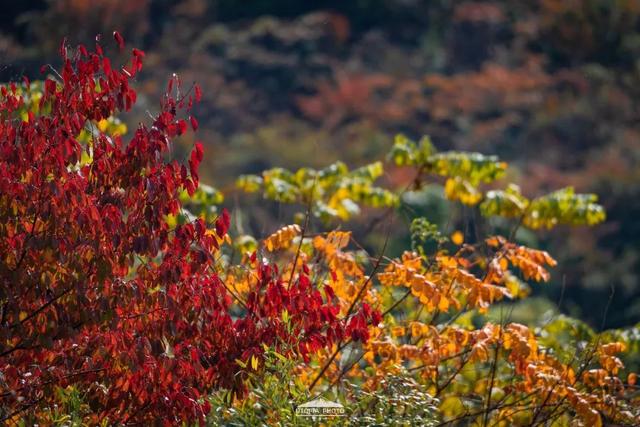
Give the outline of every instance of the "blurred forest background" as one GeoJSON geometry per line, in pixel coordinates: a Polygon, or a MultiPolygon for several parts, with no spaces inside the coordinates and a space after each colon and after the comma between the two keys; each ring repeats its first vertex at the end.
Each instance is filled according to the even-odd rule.
{"type": "MultiPolygon", "coordinates": [[[[201,139],[206,146],[202,180],[224,191],[227,205],[235,212],[236,227],[263,236],[290,219],[285,208],[235,193],[233,182],[240,173],[258,173],[267,167],[322,167],[340,159],[353,168],[384,157],[398,131],[417,138],[427,133],[439,149],[461,149],[497,155],[510,163],[511,177],[530,197],[570,184],[579,192],[597,192],[608,213],[608,221],[593,229],[555,229],[553,233],[519,232],[519,240],[548,249],[559,261],[551,284],[536,288],[530,316],[559,309],[601,327],[611,291],[616,289],[604,326],[617,327],[640,321],[640,0],[539,0],[489,1],[407,0],[296,1],[274,0],[6,0],[0,12],[0,81],[42,77],[38,64],[48,60],[55,68],[60,40],[91,45],[98,32],[108,39],[117,28],[130,46],[146,50],[145,67],[137,82],[143,97],[134,116],[140,120],[157,108],[144,100],[158,98],[172,73],[178,73],[186,87],[196,80],[203,88],[203,103],[197,108],[201,139]]],[[[466,241],[473,241],[476,227],[502,228],[503,224],[482,224],[473,209],[451,208],[438,189],[429,187],[405,194],[404,208],[413,209],[451,230],[464,230],[466,241]]],[[[407,224],[382,224],[372,231],[369,225],[381,212],[371,212],[349,225],[374,254],[380,250],[386,232],[393,236],[388,255],[395,255],[408,239],[407,224]]],[[[385,185],[400,189],[412,178],[406,170],[389,168],[385,185]]],[[[181,141],[183,153],[193,145],[192,134],[181,141]]]]}

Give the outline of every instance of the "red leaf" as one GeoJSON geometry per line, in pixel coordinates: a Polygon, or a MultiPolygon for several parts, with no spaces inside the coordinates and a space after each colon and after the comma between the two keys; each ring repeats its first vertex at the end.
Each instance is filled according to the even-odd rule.
{"type": "Polygon", "coordinates": [[[203,158],[203,147],[201,142],[197,142],[194,144],[194,148],[191,154],[191,159],[193,160],[196,165],[196,167],[199,165],[203,158]]]}
{"type": "Polygon", "coordinates": [[[186,181],[185,179],[185,185],[187,192],[190,195],[188,196],[193,196],[196,190],[196,186],[192,180],[191,179],[187,179],[186,181]]]}
{"type": "Polygon", "coordinates": [[[118,45],[121,50],[124,48],[124,40],[120,33],[118,31],[114,31],[113,34],[113,36],[118,45]]]}
{"type": "Polygon", "coordinates": [[[132,51],[133,56],[140,58],[143,58],[145,55],[144,51],[140,50],[136,48],[133,48],[132,51]]]}
{"type": "Polygon", "coordinates": [[[230,227],[230,217],[229,213],[225,207],[222,211],[222,214],[223,220],[227,229],[230,227]]]}
{"type": "Polygon", "coordinates": [[[103,58],[103,72],[108,76],[110,75],[112,70],[111,65],[109,58],[105,58],[107,57],[103,58]]]}
{"type": "MultiPolygon", "coordinates": [[[[219,245],[218,237],[207,232],[205,219],[180,217],[174,226],[166,218],[180,212],[182,189],[193,195],[198,185],[197,167],[203,160],[203,143],[195,143],[187,165],[167,160],[173,135],[188,128],[183,102],[166,94],[160,114],[148,125],[141,124],[125,144],[120,137],[97,132],[92,141],[93,161],[77,170],[68,167],[77,162],[84,147],[76,138],[84,125],[111,116],[134,105],[137,96],[124,72],[113,67],[97,44],[95,53],[81,51],[64,62],[63,80],[45,79],[41,105],[51,104],[21,123],[10,114],[0,124],[0,187],[15,207],[0,213],[20,227],[0,227],[4,246],[15,249],[27,248],[20,270],[44,279],[44,286],[30,286],[32,275],[16,274],[16,285],[0,287],[31,314],[45,303],[55,302],[55,306],[25,321],[23,327],[3,330],[3,339],[10,343],[39,342],[40,336],[56,343],[27,349],[4,356],[3,387],[31,399],[46,392],[45,383],[57,388],[71,385],[86,394],[88,400],[95,403],[96,416],[109,417],[113,424],[127,423],[145,425],[156,419],[193,421],[209,410],[208,403],[198,404],[198,397],[222,387],[247,393],[235,382],[242,370],[235,361],[261,355],[261,347],[301,341],[290,352],[290,357],[308,360],[311,353],[347,337],[345,319],[338,317],[340,309],[331,286],[321,290],[309,279],[310,269],[305,263],[299,278],[286,287],[284,272],[254,251],[250,259],[260,283],[245,300],[250,316],[235,321],[236,302],[213,267],[214,260],[208,251],[219,245]],[[28,213],[38,211],[40,200],[28,196],[29,189],[46,196],[50,208],[34,222],[28,220],[28,213]],[[293,329],[282,328],[282,309],[287,308],[293,329]],[[93,386],[97,383],[111,384],[107,396],[93,386]],[[40,244],[25,244],[37,228],[40,244]],[[77,376],[78,370],[97,366],[101,369],[77,376]],[[150,258],[139,265],[138,253],[150,258]],[[52,299],[69,291],[71,298],[52,299]]],[[[349,321],[349,331],[357,340],[367,339],[368,320],[361,308],[349,321]]],[[[215,220],[215,232],[224,237],[230,230],[230,214],[225,208],[215,220]]],[[[0,96],[0,111],[11,113],[22,107],[17,96],[0,96]]],[[[138,72],[144,52],[133,50],[131,73],[138,72]]],[[[23,404],[13,399],[6,400],[9,411],[23,410],[23,404]]],[[[15,85],[2,85],[0,93],[18,92],[15,85]]],[[[194,131],[199,127],[195,117],[188,117],[194,131]]],[[[113,36],[120,47],[125,42],[117,32],[113,36]]],[[[201,99],[201,89],[196,86],[194,98],[201,99]]],[[[42,411],[42,405],[35,401],[34,410],[42,411]]],[[[369,310],[374,320],[379,312],[369,310]]]]}
{"type": "Polygon", "coordinates": [[[324,288],[326,294],[329,300],[331,300],[335,298],[335,294],[331,286],[327,285],[324,288]]]}
{"type": "Polygon", "coordinates": [[[186,121],[181,119],[177,122],[178,128],[178,135],[181,135],[185,133],[187,129],[187,126],[186,121]]]}
{"type": "Polygon", "coordinates": [[[221,237],[226,234],[230,226],[230,217],[228,212],[226,208],[223,209],[221,215],[217,219],[215,223],[216,234],[221,237]]]}
{"type": "Polygon", "coordinates": [[[48,80],[45,80],[45,95],[52,95],[56,90],[56,82],[50,79],[46,79],[48,80]]]}

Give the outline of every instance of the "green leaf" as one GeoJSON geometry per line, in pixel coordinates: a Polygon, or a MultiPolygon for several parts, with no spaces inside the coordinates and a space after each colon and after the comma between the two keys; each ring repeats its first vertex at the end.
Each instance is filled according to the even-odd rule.
{"type": "Polygon", "coordinates": [[[509,184],[506,190],[492,190],[486,193],[485,199],[480,206],[481,213],[485,216],[501,216],[507,218],[518,218],[522,216],[529,205],[529,200],[521,194],[520,189],[517,185],[509,184]]]}
{"type": "Polygon", "coordinates": [[[570,225],[587,225],[591,226],[603,222],[606,218],[606,214],[604,209],[601,205],[597,204],[597,196],[594,194],[576,194],[571,186],[553,192],[549,194],[533,200],[527,210],[527,214],[524,220],[524,224],[529,227],[534,229],[545,228],[550,229],[559,224],[570,225]]]}
{"type": "Polygon", "coordinates": [[[261,177],[254,175],[240,175],[236,181],[236,187],[241,190],[245,192],[251,193],[259,191],[262,185],[263,185],[263,181],[261,177]]]}
{"type": "Polygon", "coordinates": [[[337,162],[318,171],[310,168],[301,168],[294,172],[279,168],[270,169],[263,172],[262,177],[250,176],[242,176],[237,183],[238,188],[248,192],[262,191],[265,198],[284,203],[298,204],[306,208],[311,203],[313,215],[327,222],[337,218],[343,220],[347,220],[360,213],[360,204],[378,208],[398,205],[398,197],[390,191],[374,186],[375,180],[384,174],[384,170],[382,162],[375,162],[350,171],[344,163],[337,162]]]}
{"type": "Polygon", "coordinates": [[[449,152],[435,154],[428,157],[424,165],[426,168],[427,172],[451,178],[460,178],[467,181],[472,185],[475,186],[481,183],[490,183],[502,177],[506,170],[507,164],[502,162],[495,156],[488,156],[478,153],[472,153],[451,151],[449,152]]]}

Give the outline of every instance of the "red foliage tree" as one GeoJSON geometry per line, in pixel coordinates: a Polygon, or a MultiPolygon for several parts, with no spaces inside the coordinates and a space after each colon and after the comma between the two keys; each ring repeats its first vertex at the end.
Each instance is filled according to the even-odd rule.
{"type": "MultiPolygon", "coordinates": [[[[198,185],[198,166],[203,156],[203,146],[197,142],[186,165],[166,160],[173,138],[187,131],[185,118],[201,95],[198,87],[179,98],[178,79],[172,79],[151,125],[140,124],[128,142],[98,130],[94,123],[120,112],[128,111],[136,101],[136,91],[129,85],[142,66],[144,53],[134,48],[129,67],[113,67],[98,44],[92,53],[82,46],[72,52],[63,44],[61,50],[64,65],[59,79],[46,78],[39,113],[21,117],[24,99],[15,85],[3,89],[0,101],[0,397],[3,421],[28,414],[36,417],[55,403],[56,388],[71,386],[80,390],[96,420],[106,418],[115,423],[135,423],[162,420],[169,425],[181,420],[202,420],[209,409],[205,394],[221,386],[243,394],[242,372],[245,360],[261,357],[265,345],[286,348],[302,357],[349,335],[366,339],[367,324],[380,316],[364,306],[346,318],[338,318],[338,306],[327,289],[324,298],[309,279],[305,265],[293,280],[285,282],[275,267],[252,261],[258,286],[246,302],[234,301],[216,270],[216,252],[229,227],[229,216],[224,210],[211,228],[202,218],[170,229],[165,218],[181,210],[178,194],[184,189],[193,194],[198,185]],[[84,130],[92,134],[88,143],[81,142],[77,136],[84,130]],[[282,312],[287,309],[289,326],[283,323],[282,312]],[[82,161],[83,154],[92,156],[90,161],[82,161]]],[[[122,38],[115,34],[117,43],[122,46],[122,38]]]]}

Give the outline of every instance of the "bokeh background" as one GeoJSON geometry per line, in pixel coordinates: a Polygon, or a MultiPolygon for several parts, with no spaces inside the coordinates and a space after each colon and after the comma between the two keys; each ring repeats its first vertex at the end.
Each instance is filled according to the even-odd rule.
{"type": "MultiPolygon", "coordinates": [[[[596,192],[609,213],[607,222],[593,229],[556,229],[551,233],[519,233],[518,238],[549,250],[560,261],[550,284],[535,288],[531,317],[550,309],[578,316],[597,327],[616,327],[640,322],[640,0],[519,0],[505,1],[385,0],[288,1],[284,0],[4,0],[0,9],[0,81],[17,80],[24,74],[37,80],[41,63],[59,64],[57,53],[61,39],[91,45],[99,32],[118,56],[110,35],[118,29],[130,45],[146,50],[145,69],[136,82],[141,94],[138,108],[127,120],[132,125],[154,109],[170,75],[175,71],[186,85],[196,80],[203,88],[204,100],[196,112],[201,126],[198,136],[206,145],[203,180],[226,192],[225,204],[236,210],[236,227],[260,236],[273,231],[277,224],[288,220],[286,209],[235,193],[232,182],[240,173],[258,173],[267,167],[321,167],[339,159],[354,167],[383,158],[398,131],[416,138],[428,133],[439,149],[460,149],[498,155],[511,164],[509,179],[517,183],[531,197],[570,184],[581,192],[596,192]],[[615,292],[608,312],[604,315],[613,288],[615,292]]],[[[465,230],[467,240],[473,240],[473,228],[480,226],[473,210],[451,209],[435,186],[406,195],[405,202],[445,228],[465,230]]],[[[367,226],[378,213],[369,212],[349,226],[374,253],[384,233],[367,226]]],[[[406,224],[393,224],[390,256],[407,243],[406,224]]],[[[401,188],[408,178],[406,171],[390,169],[385,178],[387,186],[401,188]]],[[[185,152],[193,142],[190,135],[179,142],[185,152]]]]}

